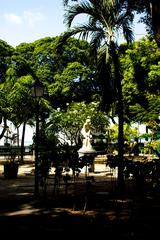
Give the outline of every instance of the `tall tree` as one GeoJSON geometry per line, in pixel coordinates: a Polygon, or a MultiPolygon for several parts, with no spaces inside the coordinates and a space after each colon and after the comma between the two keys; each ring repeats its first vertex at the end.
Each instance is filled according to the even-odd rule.
{"type": "Polygon", "coordinates": [[[14,48],[7,44],[5,41],[1,40],[0,41],[0,124],[2,128],[2,130],[0,133],[0,139],[3,138],[4,135],[7,129],[7,117],[9,113],[9,108],[7,102],[7,96],[5,92],[4,90],[3,92],[3,83],[5,82],[6,78],[6,72],[8,67],[11,62],[11,56],[12,56],[14,52],[14,48]]]}
{"type": "Polygon", "coordinates": [[[61,39],[62,43],[71,36],[78,35],[84,39],[90,39],[90,44],[94,52],[99,56],[98,63],[99,69],[101,73],[100,76],[103,76],[102,91],[106,92],[103,86],[107,87],[107,85],[104,81],[109,82],[112,89],[114,88],[114,93],[116,93],[114,96],[114,101],[117,100],[118,102],[119,133],[118,137],[119,149],[118,153],[119,155],[118,187],[121,189],[124,185],[123,170],[123,106],[121,78],[119,61],[117,52],[118,48],[118,44],[117,42],[119,34],[122,34],[129,44],[133,39],[133,34],[131,28],[134,16],[128,5],[125,1],[120,1],[112,0],[108,1],[100,0],[90,0],[86,1],[82,1],[73,3],[71,5],[67,5],[68,1],[64,1],[65,4],[67,4],[66,11],[64,18],[66,25],[67,23],[68,31],[64,33],[61,39]],[[81,14],[85,14],[87,16],[86,23],[84,23],[71,27],[73,22],[75,18],[81,14]],[[104,74],[105,71],[106,77],[104,74]]]}

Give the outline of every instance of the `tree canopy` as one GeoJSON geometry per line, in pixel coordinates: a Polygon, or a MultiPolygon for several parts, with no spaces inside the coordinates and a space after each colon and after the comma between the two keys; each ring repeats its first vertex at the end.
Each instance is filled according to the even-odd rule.
{"type": "Polygon", "coordinates": [[[142,38],[141,40],[136,42],[131,46],[127,49],[125,53],[121,59],[121,63],[123,67],[123,93],[125,104],[125,112],[129,120],[129,121],[134,120],[134,121],[146,123],[154,120],[158,123],[159,110],[160,106],[160,92],[159,88],[160,82],[160,51],[155,41],[148,38],[142,38]]]}

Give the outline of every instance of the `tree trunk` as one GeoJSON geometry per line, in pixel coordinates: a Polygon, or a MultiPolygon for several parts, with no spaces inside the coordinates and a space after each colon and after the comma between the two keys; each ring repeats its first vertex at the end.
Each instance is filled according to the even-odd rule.
{"type": "Polygon", "coordinates": [[[152,22],[154,31],[155,39],[158,45],[159,48],[160,46],[160,1],[158,0],[151,0],[150,3],[151,8],[152,22]]]}
{"type": "Polygon", "coordinates": [[[25,162],[24,161],[24,144],[25,132],[26,126],[26,122],[24,122],[23,125],[22,133],[21,146],[21,163],[25,162]]]}
{"type": "Polygon", "coordinates": [[[0,139],[2,139],[3,138],[5,133],[7,129],[7,120],[4,116],[2,120],[3,120],[3,127],[2,125],[3,129],[2,132],[0,134],[0,139]]]}

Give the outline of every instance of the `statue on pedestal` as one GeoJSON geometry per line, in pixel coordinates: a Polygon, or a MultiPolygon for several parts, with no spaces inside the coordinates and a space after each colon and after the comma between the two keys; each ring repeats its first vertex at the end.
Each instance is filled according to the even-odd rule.
{"type": "Polygon", "coordinates": [[[80,153],[93,153],[97,151],[92,147],[91,141],[92,143],[92,136],[91,132],[93,128],[91,123],[91,119],[89,118],[87,118],[84,124],[82,129],[81,130],[82,138],[83,136],[82,147],[77,151],[80,153]]]}

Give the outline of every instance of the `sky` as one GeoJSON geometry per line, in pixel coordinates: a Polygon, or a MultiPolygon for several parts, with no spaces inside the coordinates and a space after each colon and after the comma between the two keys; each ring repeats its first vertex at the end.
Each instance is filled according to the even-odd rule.
{"type": "MultiPolygon", "coordinates": [[[[1,5],[0,10],[0,39],[6,42],[13,47],[15,47],[23,42],[28,43],[46,37],[51,37],[58,36],[66,30],[66,27],[63,22],[64,17],[63,0],[0,0],[1,5]]],[[[145,35],[145,30],[143,24],[139,24],[135,23],[135,39],[138,39],[145,35]]],[[[26,136],[25,141],[27,144],[32,142],[33,130],[29,127],[28,127],[26,136]]]]}
{"type": "Polygon", "coordinates": [[[0,0],[1,5],[0,10],[0,39],[4,40],[9,44],[14,47],[18,45],[23,42],[32,42],[38,39],[48,36],[56,36],[60,34],[65,30],[65,26],[63,23],[63,16],[64,12],[63,7],[63,0],[4,0],[0,0]]]}

